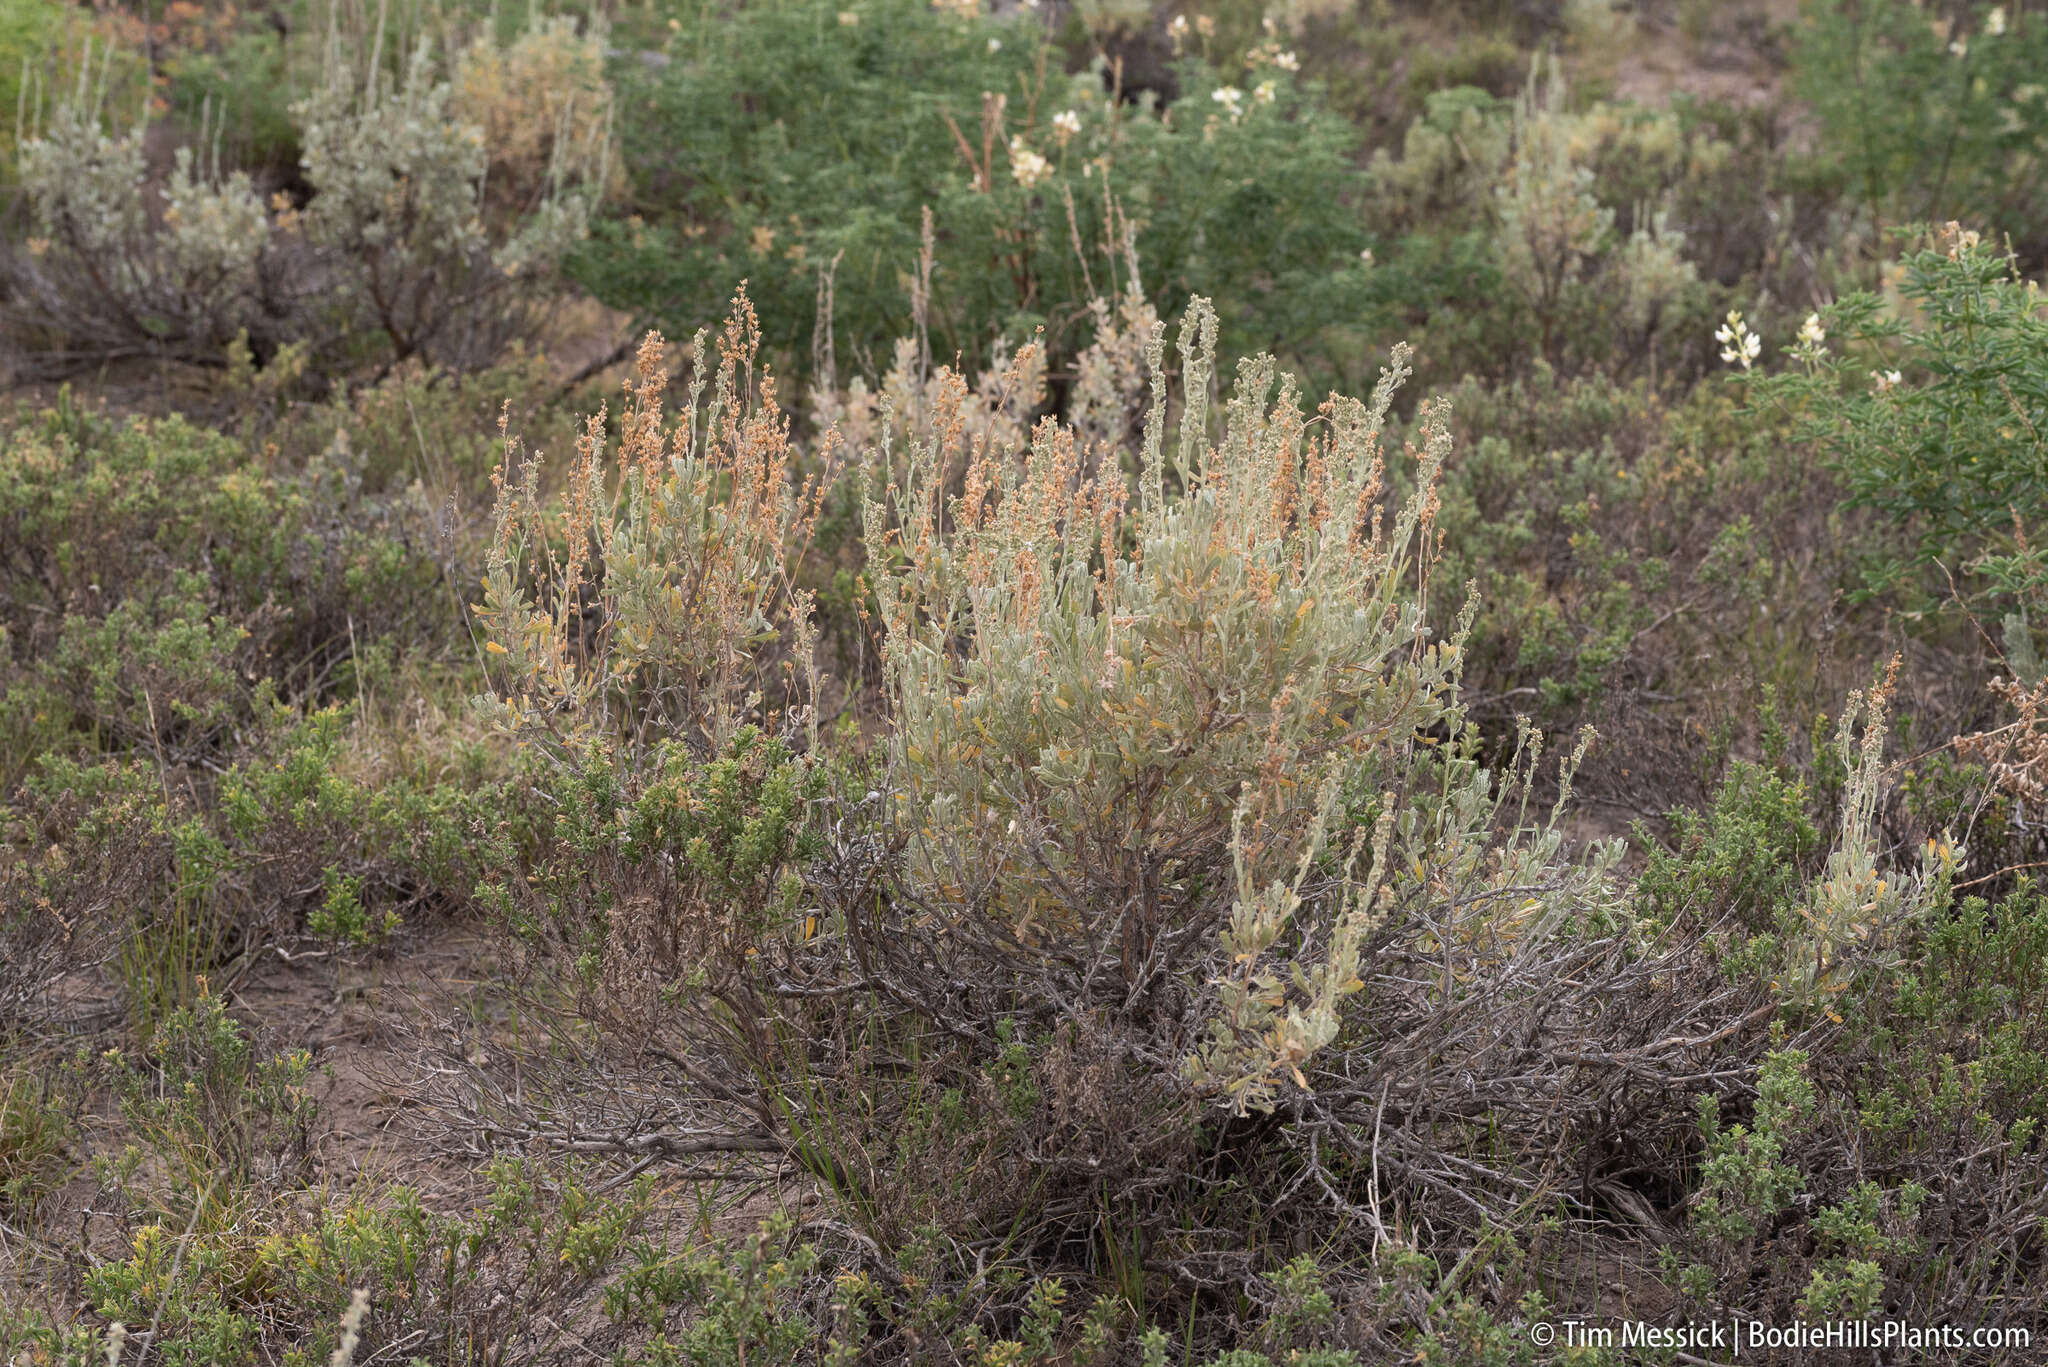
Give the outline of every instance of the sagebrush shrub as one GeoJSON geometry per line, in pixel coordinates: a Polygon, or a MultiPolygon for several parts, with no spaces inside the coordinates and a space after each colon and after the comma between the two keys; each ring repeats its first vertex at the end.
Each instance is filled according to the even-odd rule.
{"type": "Polygon", "coordinates": [[[1566,81],[1554,61],[1532,63],[1519,99],[1503,100],[1467,86],[1438,91],[1406,130],[1398,160],[1383,148],[1374,155],[1366,216],[1376,236],[1391,240],[1370,279],[1380,307],[1425,328],[1422,345],[1449,379],[1460,365],[1499,375],[1520,375],[1534,358],[1571,371],[1594,366],[1659,373],[1655,358],[1681,316],[1693,310],[1702,286],[1672,211],[1681,193],[1713,174],[1726,159],[1727,145],[1671,111],[1652,112],[1604,103],[1573,109],[1566,81]],[[1437,318],[1456,301],[1455,317],[1437,318]],[[1483,313],[1484,333],[1471,330],[1483,313]]]}
{"type": "Polygon", "coordinates": [[[742,292],[720,338],[711,403],[698,407],[712,367],[703,332],[691,346],[697,372],[677,426],[664,413],[663,342],[657,333],[642,344],[614,458],[609,453],[604,415],[593,416],[579,439],[558,512],[543,502],[537,461],[508,443],[479,616],[498,697],[483,703],[494,724],[567,760],[585,737],[644,756],[664,741],[682,741],[702,754],[723,751],[744,724],[757,723],[772,734],[807,721],[816,690],[811,593],[796,581],[794,569],[813,536],[834,464],[829,442],[819,469],[802,471],[771,379],[753,373],[761,336],[751,305],[742,292]]]}
{"type": "Polygon", "coordinates": [[[315,91],[292,107],[311,199],[302,209],[283,196],[264,203],[246,172],[221,166],[217,130],[202,126],[199,149],[179,148],[159,219],[144,158],[146,125],[109,131],[99,104],[82,96],[58,105],[20,154],[23,189],[33,221],[29,239],[8,256],[10,324],[34,363],[57,372],[81,363],[140,355],[222,367],[238,338],[264,360],[295,342],[329,363],[418,356],[461,369],[483,365],[536,326],[535,306],[578,241],[609,170],[609,92],[583,52],[573,63],[589,109],[578,119],[569,90],[549,98],[546,53],[568,41],[558,28],[542,26],[507,58],[524,84],[519,100],[493,97],[486,75],[503,64],[488,40],[470,51],[470,104],[507,140],[502,168],[516,197],[494,212],[484,203],[492,154],[483,127],[452,109],[453,90],[423,37],[395,76],[384,73],[381,49],[343,53],[332,39],[315,91]]]}
{"type": "Polygon", "coordinates": [[[1121,469],[1090,461],[1070,431],[1042,423],[1026,449],[1005,451],[939,439],[912,443],[906,472],[868,512],[870,567],[890,565],[892,535],[901,538],[901,568],[875,575],[894,728],[891,754],[917,895],[943,910],[958,951],[980,958],[993,990],[1026,963],[1041,983],[1009,986],[1050,1016],[1084,1018],[1144,999],[1170,1019],[1178,993],[1214,980],[1208,1044],[1189,1058],[1193,1076],[1239,1100],[1265,1104],[1338,1029],[1338,1000],[1358,988],[1358,955],[1396,881],[1441,857],[1448,877],[1514,880],[1533,849],[1501,851],[1483,875],[1474,865],[1495,797],[1483,773],[1426,815],[1413,794],[1444,782],[1429,736],[1463,729],[1455,688],[1464,634],[1432,642],[1424,610],[1448,415],[1428,406],[1413,493],[1388,512],[1380,434],[1406,359],[1398,350],[1370,405],[1332,397],[1310,426],[1293,385],[1265,358],[1242,363],[1218,444],[1208,438],[1205,393],[1214,350],[1214,315],[1198,300],[1181,328],[1187,402],[1173,453],[1166,451],[1162,339],[1153,334],[1154,403],[1131,509],[1121,469]]]}

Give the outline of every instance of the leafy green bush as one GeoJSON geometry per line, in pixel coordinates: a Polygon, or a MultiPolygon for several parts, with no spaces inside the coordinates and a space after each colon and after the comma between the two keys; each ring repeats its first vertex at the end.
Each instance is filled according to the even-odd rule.
{"type": "Polygon", "coordinates": [[[177,418],[118,422],[60,409],[10,423],[6,458],[0,461],[0,582],[8,595],[1,611],[10,680],[33,681],[62,699],[70,717],[44,721],[107,748],[135,746],[176,759],[216,751],[255,712],[254,685],[266,676],[297,692],[328,693],[356,643],[379,638],[396,647],[441,631],[451,606],[420,507],[361,499],[360,477],[342,446],[293,475],[250,458],[235,441],[177,418]]]}
{"type": "MultiPolygon", "coordinates": [[[[573,1341],[561,1320],[595,1298],[596,1287],[626,1261],[629,1241],[645,1229],[652,1188],[647,1180],[605,1198],[572,1173],[552,1183],[515,1158],[488,1165],[489,1192],[478,1208],[461,1215],[434,1214],[408,1187],[321,1203],[308,1216],[288,1198],[238,1207],[233,1223],[139,1222],[122,1252],[89,1273],[83,1289],[94,1313],[105,1323],[157,1326],[162,1362],[244,1361],[262,1343],[292,1365],[326,1363],[342,1339],[351,1338],[359,1353],[432,1350],[438,1362],[499,1365],[573,1341]],[[368,1312],[349,1310],[359,1298],[368,1312]]],[[[65,1340],[65,1333],[31,1324],[28,1342],[49,1348],[65,1340]]]]}
{"type": "Polygon", "coordinates": [[[2043,136],[2048,134],[2048,87],[2040,80],[2048,55],[2048,22],[2019,6],[1964,3],[1929,10],[1902,0],[1815,0],[1801,17],[1795,52],[1795,84],[1820,118],[1827,161],[1849,194],[1859,200],[1877,229],[1954,218],[1974,222],[1993,232],[2012,234],[2025,261],[2036,267],[2048,252],[2048,201],[2042,189],[2043,136]]]}
{"type": "Polygon", "coordinates": [[[1699,916],[1731,915],[1739,928],[1776,935],[1782,928],[1782,913],[1791,908],[1803,886],[1800,870],[1818,844],[1818,834],[1806,815],[1802,791],[1796,782],[1763,767],[1738,762],[1718,795],[1712,813],[1676,812],[1671,815],[1681,855],[1653,850],[1638,890],[1651,914],[1664,919],[1684,910],[1699,916]]]}
{"type": "Polygon", "coordinates": [[[8,967],[9,1011],[29,1014],[53,983],[55,966],[113,961],[132,1016],[145,1034],[168,1011],[191,1006],[208,974],[276,942],[288,948],[306,936],[355,949],[382,943],[411,909],[463,906],[484,866],[475,833],[496,823],[483,757],[452,754],[453,768],[422,779],[359,758],[339,707],[303,716],[272,704],[201,795],[196,784],[177,783],[155,754],[89,763],[49,753],[1,814],[12,841],[0,851],[0,882],[10,909],[0,925],[21,959],[8,967]]]}
{"type": "Polygon", "coordinates": [[[1879,512],[1896,534],[1892,548],[1879,544],[1866,586],[1874,590],[1905,589],[1911,606],[1925,608],[1927,592],[1946,597],[1951,581],[1971,599],[2005,614],[2005,646],[2015,668],[2037,677],[2040,649],[2034,634],[2043,588],[2043,560],[2028,524],[2047,497],[2048,329],[2037,284],[2020,279],[2010,258],[1979,243],[1976,234],[1952,225],[1935,240],[1915,247],[1901,262],[1894,302],[1866,292],[1848,297],[1810,323],[1815,337],[1794,347],[1795,367],[1754,382],[1757,401],[1782,403],[1803,422],[1798,435],[1816,442],[1841,471],[1850,498],[1879,512]]]}
{"type": "Polygon", "coordinates": [[[580,277],[601,297],[682,333],[713,312],[742,275],[761,311],[767,350],[783,371],[809,369],[822,279],[829,280],[831,337],[817,336],[818,360],[834,355],[871,377],[882,371],[909,302],[929,301],[929,340],[922,357],[983,365],[999,337],[1016,349],[1043,327],[1048,364],[1059,372],[1090,338],[1089,300],[1116,295],[1128,233],[1133,234],[1152,300],[1212,295],[1229,322],[1224,345],[1243,351],[1276,349],[1322,376],[1355,366],[1360,234],[1344,193],[1352,138],[1278,63],[1279,44],[1250,76],[1189,62],[1173,105],[1113,102],[1099,69],[1065,77],[1035,15],[997,21],[916,0],[879,0],[849,10],[833,0],[683,12],[657,60],[622,75],[622,149],[633,178],[631,218],[602,227],[584,256],[580,277]],[[917,275],[922,210],[930,209],[939,235],[931,277],[917,275]]]}
{"type": "MultiPolygon", "coordinates": [[[[1640,477],[1645,449],[1663,436],[1643,385],[1624,387],[1599,374],[1566,381],[1540,362],[1526,378],[1493,388],[1469,379],[1449,395],[1455,423],[1469,438],[1443,476],[1443,579],[1475,584],[1479,605],[1463,677],[1473,715],[1490,719],[1525,711],[1554,730],[1568,732],[1615,681],[1671,572],[1661,545],[1642,546],[1639,506],[1646,498],[1640,477]]],[[[1440,601],[1436,617],[1447,625],[1452,611],[1440,601]]]]}
{"type": "Polygon", "coordinates": [[[807,806],[821,796],[822,771],[792,756],[780,739],[764,738],[749,726],[710,762],[698,763],[683,745],[669,741],[638,771],[613,763],[594,745],[569,772],[538,765],[525,781],[557,808],[524,860],[489,869],[482,891],[522,932],[563,945],[593,982],[601,976],[609,995],[623,1005],[673,1000],[683,988],[713,997],[744,989],[750,959],[791,938],[801,940],[818,931],[817,918],[801,914],[801,869],[819,849],[807,806]]]}
{"type": "Polygon", "coordinates": [[[2042,1292],[2012,1270],[2018,1196],[2036,1181],[2048,1064],[2034,1003],[2042,988],[2034,957],[2048,923],[2036,890],[2025,886],[1994,908],[1978,897],[1955,904],[1940,895],[1897,969],[1864,976],[1832,1000],[1841,1025],[1822,1051],[1779,1049],[1766,1061],[1751,1118],[1730,1124],[1713,1098],[1702,1099],[1703,1157],[1684,1256],[1700,1260],[1674,1270],[1692,1304],[1701,1309],[1743,1304],[1786,1315],[1813,1312],[1918,1318],[1964,1326],[2024,1321],[2042,1310],[2042,1292]],[[2000,1156],[1995,1164],[1964,1157],[1988,1150],[2000,1156]],[[1956,1256],[1930,1256],[1938,1243],[1956,1256]],[[1984,1286],[2002,1287],[1986,1304],[1984,1286]]]}

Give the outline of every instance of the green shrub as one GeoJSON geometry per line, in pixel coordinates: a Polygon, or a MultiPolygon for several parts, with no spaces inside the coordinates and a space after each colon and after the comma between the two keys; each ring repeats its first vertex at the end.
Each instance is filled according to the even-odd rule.
{"type": "MultiPolygon", "coordinates": [[[[1526,378],[1492,388],[1469,379],[1449,396],[1459,432],[1470,435],[1443,479],[1443,578],[1475,583],[1480,603],[1463,675],[1471,710],[1480,717],[1525,711],[1552,729],[1566,732],[1592,709],[1617,679],[1671,574],[1660,545],[1642,545],[1640,506],[1647,498],[1639,475],[1644,449],[1663,436],[1643,385],[1624,387],[1601,375],[1564,381],[1542,362],[1526,378]]],[[[1437,620],[1447,625],[1452,612],[1439,602],[1437,620]]]]}
{"type": "Polygon", "coordinates": [[[1043,327],[1048,365],[1060,370],[1090,340],[1089,300],[1117,294],[1127,233],[1133,234],[1152,300],[1212,295],[1230,322],[1225,344],[1239,350],[1280,349],[1321,376],[1355,365],[1359,232],[1344,192],[1351,135],[1270,58],[1248,75],[1189,61],[1173,105],[1113,103],[1098,68],[1066,78],[1036,16],[997,20],[913,0],[880,0],[849,9],[832,0],[683,12],[656,65],[622,75],[622,148],[633,177],[633,216],[601,228],[583,259],[581,278],[600,296],[682,333],[713,312],[742,275],[761,311],[767,351],[785,373],[833,355],[871,377],[884,370],[908,303],[929,301],[929,338],[920,359],[984,364],[999,338],[1017,349],[1043,327]],[[923,208],[937,223],[937,252],[928,280],[916,273],[923,208]],[[830,280],[831,336],[814,338],[822,276],[830,280]]]}
{"type": "Polygon", "coordinates": [[[1940,895],[1892,968],[1861,976],[1830,1000],[1841,1025],[1808,1035],[1822,1051],[1779,1049],[1765,1062],[1751,1119],[1731,1125],[1714,1099],[1702,1099],[1703,1154],[1685,1256],[1702,1259],[1678,1277],[1697,1304],[1771,1306],[1774,1313],[1882,1314],[1971,1327],[2038,1315],[2043,1297],[2014,1267],[2010,1231],[2043,1162],[2037,1141],[2048,1100],[2048,1048],[2039,1028],[2039,950],[2048,925],[2037,891],[2025,885],[1994,908],[1979,897],[1954,905],[1940,895]],[[2005,1286],[1994,1307],[1983,1303],[1984,1285],[2005,1286]],[[1966,1157],[1988,1150],[2001,1156],[1996,1164],[1966,1157]]]}
{"type": "Polygon", "coordinates": [[[1707,813],[1685,810],[1671,812],[1672,849],[1652,848],[1636,889],[1646,914],[1661,924],[1686,915],[1709,925],[1725,920],[1735,937],[1784,935],[1790,928],[1786,921],[1815,870],[1820,834],[1810,815],[1807,788],[1780,767],[1735,761],[1707,813]]]}
{"type": "Polygon", "coordinates": [[[2039,265],[2048,249],[2048,202],[2042,189],[2042,138],[2048,131],[2048,88],[2040,79],[2048,54],[2048,22],[2018,6],[1965,3],[1930,11],[1904,0],[1814,0],[1796,30],[1795,84],[1821,120],[1825,157],[1847,192],[1859,201],[1877,229],[1954,218],[1974,222],[1995,233],[2010,233],[2029,265],[2039,265]]]}
{"type": "Polygon", "coordinates": [[[427,514],[417,501],[368,501],[345,443],[320,454],[304,472],[284,474],[249,456],[236,441],[177,419],[116,421],[59,410],[13,421],[0,473],[0,581],[8,596],[0,614],[13,678],[61,696],[69,716],[42,722],[109,748],[135,746],[176,759],[217,752],[231,727],[255,713],[254,685],[265,676],[296,692],[329,693],[353,645],[382,638],[394,647],[439,633],[453,605],[423,529],[427,514]]]}
{"type": "Polygon", "coordinates": [[[1891,548],[1879,543],[1867,584],[1871,590],[1904,589],[1910,606],[1925,608],[1927,592],[1946,597],[1951,579],[1967,597],[2005,615],[2005,648],[2017,668],[2042,657],[2034,635],[2044,572],[2028,523],[2048,495],[2043,457],[2048,418],[2048,331],[2037,284],[2020,280],[2009,257],[1978,244],[1977,234],[1952,225],[1934,240],[1914,246],[1901,263],[1895,302],[1867,293],[1849,296],[1810,323],[1817,338],[1794,345],[1794,368],[1754,381],[1757,401],[1781,403],[1803,422],[1798,435],[1816,442],[1840,470],[1851,500],[1876,510],[1896,532],[1891,548]]]}
{"type": "MultiPolygon", "coordinates": [[[[629,1241],[644,1230],[652,1191],[645,1181],[605,1200],[573,1174],[547,1184],[525,1163],[507,1159],[488,1166],[489,1194],[480,1207],[464,1215],[434,1214],[406,1187],[321,1205],[309,1218],[283,1203],[247,1211],[238,1226],[179,1232],[159,1221],[139,1224],[122,1253],[89,1273],[84,1290],[95,1314],[116,1324],[157,1325],[163,1362],[201,1364],[244,1360],[261,1345],[295,1367],[325,1363],[345,1338],[366,1358],[395,1349],[433,1352],[434,1361],[495,1366],[578,1343],[562,1320],[594,1299],[597,1286],[625,1262],[629,1241]]],[[[69,1337],[60,1330],[31,1330],[29,1341],[51,1349],[69,1337]]]]}
{"type": "Polygon", "coordinates": [[[601,977],[609,997],[621,1005],[670,1004],[683,989],[712,998],[737,990],[743,1003],[750,958],[819,933],[818,916],[803,914],[801,869],[819,849],[808,806],[822,795],[823,772],[749,726],[708,763],[694,760],[685,746],[669,741],[639,770],[613,763],[597,745],[580,755],[571,772],[537,764],[525,780],[540,800],[554,807],[552,822],[533,834],[538,846],[488,869],[481,892],[524,934],[562,945],[594,985],[601,977]]]}
{"type": "Polygon", "coordinates": [[[33,1014],[59,966],[112,961],[133,1021],[145,1036],[169,1012],[193,1006],[207,976],[240,955],[310,937],[345,947],[370,948],[391,936],[406,910],[465,906],[488,860],[478,837],[501,820],[483,759],[454,752],[440,773],[421,778],[361,759],[342,708],[303,715],[271,704],[243,736],[232,761],[217,766],[203,800],[197,785],[174,780],[155,755],[91,763],[49,754],[3,814],[13,841],[0,852],[0,882],[9,908],[0,925],[20,959],[6,979],[9,1012],[33,1014]]]}

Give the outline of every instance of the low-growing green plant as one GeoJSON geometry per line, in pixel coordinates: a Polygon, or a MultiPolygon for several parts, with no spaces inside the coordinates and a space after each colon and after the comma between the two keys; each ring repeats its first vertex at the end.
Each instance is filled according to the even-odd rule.
{"type": "Polygon", "coordinates": [[[0,1210],[16,1227],[32,1225],[39,1205],[62,1179],[67,1167],[66,1152],[73,1127],[59,1082],[49,1074],[11,1068],[0,1074],[0,1210]]]}
{"type": "Polygon", "coordinates": [[[1687,915],[1712,925],[1725,921],[1738,946],[1746,936],[1779,936],[1787,931],[1786,914],[1796,906],[1814,872],[1815,855],[1822,845],[1803,784],[1782,769],[1736,760],[1707,812],[1681,810],[1668,814],[1673,836],[1670,849],[1652,848],[1636,891],[1646,914],[1661,924],[1687,915]]]}
{"type": "MultiPolygon", "coordinates": [[[[638,1261],[605,1291],[605,1310],[614,1320],[634,1322],[653,1332],[643,1346],[617,1360],[632,1367],[681,1367],[685,1364],[767,1367],[813,1360],[836,1364],[854,1361],[858,1339],[848,1342],[803,1311],[820,1263],[816,1248],[800,1242],[790,1249],[791,1221],[777,1215],[749,1237],[673,1256],[642,1246],[638,1261]]],[[[835,1307],[843,1323],[835,1327],[857,1331],[863,1322],[861,1289],[845,1285],[835,1307]]]]}
{"type": "MultiPolygon", "coordinates": [[[[1526,712],[1552,731],[1569,733],[1619,681],[1655,604],[1670,585],[1671,569],[1661,546],[1642,547],[1636,510],[1645,499],[1635,467],[1657,435],[1644,385],[1624,387],[1601,375],[1563,381],[1546,363],[1526,378],[1493,388],[1469,379],[1449,395],[1463,452],[1443,476],[1443,577],[1475,584],[1480,602],[1462,678],[1470,711],[1489,722],[1526,712]]],[[[1453,610],[1439,601],[1435,616],[1447,627],[1453,610]]]]}
{"type": "MultiPolygon", "coordinates": [[[[434,1214],[407,1188],[322,1205],[309,1219],[282,1202],[251,1208],[232,1226],[206,1229],[148,1221],[135,1229],[123,1254],[95,1269],[86,1279],[86,1298],[102,1322],[156,1326],[158,1360],[193,1364],[245,1360],[261,1343],[286,1363],[310,1367],[333,1360],[345,1341],[367,1360],[384,1351],[432,1352],[436,1361],[494,1367],[578,1341],[561,1320],[592,1300],[599,1283],[622,1268],[629,1241],[644,1229],[652,1193],[647,1181],[604,1200],[572,1174],[548,1183],[516,1159],[488,1168],[489,1195],[467,1215],[434,1214]]],[[[47,1327],[29,1338],[50,1350],[69,1344],[77,1334],[47,1327]]]]}
{"type": "Polygon", "coordinates": [[[15,417],[0,470],[0,579],[8,598],[0,609],[10,678],[38,682],[65,702],[60,729],[92,748],[135,749],[176,763],[219,753],[256,710],[257,683],[267,676],[292,693],[320,695],[361,642],[419,643],[442,630],[453,605],[419,503],[364,499],[357,464],[344,444],[319,453],[304,471],[275,471],[230,438],[178,419],[120,421],[63,408],[15,417]]]}

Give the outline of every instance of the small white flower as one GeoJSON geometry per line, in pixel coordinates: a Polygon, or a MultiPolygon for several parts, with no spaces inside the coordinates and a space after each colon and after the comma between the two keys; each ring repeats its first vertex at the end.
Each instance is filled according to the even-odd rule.
{"type": "Polygon", "coordinates": [[[1224,108],[1234,122],[1241,116],[1243,105],[1244,92],[1235,86],[1221,86],[1212,92],[1212,99],[1224,108]]]}
{"type": "Polygon", "coordinates": [[[1081,130],[1081,120],[1077,111],[1068,109],[1054,116],[1052,123],[1056,132],[1063,141],[1078,135],[1081,130]]]}
{"type": "Polygon", "coordinates": [[[1375,261],[1374,254],[1370,248],[1366,248],[1361,251],[1360,258],[1363,264],[1368,267],[1374,266],[1375,261]]]}
{"type": "Polygon", "coordinates": [[[1010,153],[1014,178],[1021,187],[1027,190],[1034,188],[1052,175],[1053,167],[1049,161],[1026,144],[1020,135],[1013,138],[1010,145],[1010,153]]]}
{"type": "Polygon", "coordinates": [[[1901,383],[1902,377],[1900,372],[1896,369],[1886,372],[1882,372],[1874,370],[1870,372],[1877,392],[1884,393],[1889,391],[1901,383]]]}
{"type": "Polygon", "coordinates": [[[1809,347],[1817,347],[1825,341],[1826,335],[1818,313],[1810,313],[1800,329],[1799,340],[1809,347]]]}
{"type": "Polygon", "coordinates": [[[1255,103],[1261,105],[1270,105],[1276,101],[1276,90],[1273,80],[1263,80],[1252,90],[1252,98],[1255,103]]]}
{"type": "Polygon", "coordinates": [[[1740,311],[1730,310],[1722,326],[1714,334],[1715,340],[1722,344],[1721,359],[1727,364],[1738,364],[1745,370],[1750,369],[1761,353],[1761,339],[1746,326],[1740,311]]]}
{"type": "Polygon", "coordinates": [[[2005,35],[2008,26],[2007,13],[2003,5],[1992,7],[1987,16],[1985,31],[1989,37],[1999,37],[2005,35]]]}
{"type": "Polygon", "coordinates": [[[1281,70],[1292,73],[1299,71],[1300,63],[1297,54],[1290,50],[1281,50],[1274,55],[1273,64],[1281,70]]]}
{"type": "Polygon", "coordinates": [[[1002,43],[1000,39],[992,37],[987,40],[987,51],[991,54],[998,53],[1002,47],[1002,43]]]}
{"type": "Polygon", "coordinates": [[[1968,45],[1966,40],[1959,38],[1951,41],[1948,49],[1953,56],[1961,58],[1967,55],[1968,45]]]}

